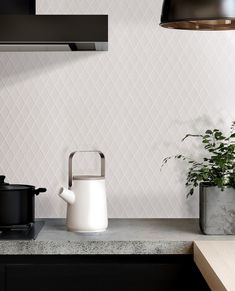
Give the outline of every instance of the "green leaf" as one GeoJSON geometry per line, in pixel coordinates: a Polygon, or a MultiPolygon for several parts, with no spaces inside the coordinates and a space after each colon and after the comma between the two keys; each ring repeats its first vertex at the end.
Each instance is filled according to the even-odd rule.
{"type": "Polygon", "coordinates": [[[208,139],[205,139],[201,142],[203,143],[207,143],[208,145],[209,141],[208,139]]]}
{"type": "Polygon", "coordinates": [[[191,188],[187,195],[187,199],[189,196],[192,196],[194,192],[194,190],[195,189],[191,188]]]}
{"type": "Polygon", "coordinates": [[[208,130],[204,133],[211,135],[213,132],[210,130],[208,130]]]}

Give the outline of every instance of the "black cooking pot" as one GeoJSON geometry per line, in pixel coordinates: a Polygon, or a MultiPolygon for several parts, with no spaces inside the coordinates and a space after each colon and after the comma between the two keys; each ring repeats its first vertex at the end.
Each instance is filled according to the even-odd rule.
{"type": "Polygon", "coordinates": [[[48,191],[44,188],[35,189],[35,187],[30,185],[25,185],[9,184],[4,182],[6,176],[0,176],[0,228],[22,225],[27,225],[35,221],[35,196],[42,192],[48,191]]]}

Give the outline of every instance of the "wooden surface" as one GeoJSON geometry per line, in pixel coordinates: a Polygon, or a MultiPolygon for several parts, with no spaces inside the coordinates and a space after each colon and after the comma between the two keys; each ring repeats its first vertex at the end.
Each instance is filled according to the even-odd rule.
{"type": "Polygon", "coordinates": [[[194,244],[194,260],[197,266],[203,275],[209,286],[213,291],[221,291],[226,290],[231,291],[235,291],[235,241],[195,241],[194,244]]]}

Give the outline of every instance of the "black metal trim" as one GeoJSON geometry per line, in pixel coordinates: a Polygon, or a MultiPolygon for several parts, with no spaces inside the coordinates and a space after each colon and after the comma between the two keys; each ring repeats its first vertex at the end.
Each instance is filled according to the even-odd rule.
{"type": "Polygon", "coordinates": [[[32,15],[36,15],[36,0],[28,0],[30,1],[29,4],[29,14],[32,15]]]}
{"type": "Polygon", "coordinates": [[[5,240],[35,240],[37,236],[41,230],[45,223],[43,222],[45,221],[36,221],[34,224],[33,222],[29,228],[27,228],[27,229],[22,226],[13,226],[8,228],[10,229],[4,229],[4,227],[0,233],[0,241],[5,240]]]}
{"type": "Polygon", "coordinates": [[[3,15],[35,15],[36,13],[36,0],[0,0],[0,14],[3,15]]]}
{"type": "Polygon", "coordinates": [[[78,51],[78,49],[75,43],[69,43],[68,45],[72,52],[73,51],[78,51]]]}
{"type": "Polygon", "coordinates": [[[0,15],[0,43],[73,43],[82,42],[86,43],[91,42],[108,42],[108,15],[0,15]]]}

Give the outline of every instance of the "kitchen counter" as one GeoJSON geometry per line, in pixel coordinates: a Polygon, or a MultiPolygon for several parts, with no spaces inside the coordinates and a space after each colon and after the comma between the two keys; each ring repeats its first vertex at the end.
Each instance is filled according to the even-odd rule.
{"type": "Polygon", "coordinates": [[[193,241],[226,241],[231,240],[235,241],[235,236],[208,236],[202,235],[199,229],[198,220],[194,219],[109,219],[109,227],[107,231],[103,233],[89,234],[79,234],[66,231],[65,220],[61,219],[46,219],[45,224],[35,241],[0,241],[0,255],[54,255],[59,254],[63,255],[84,254],[177,254],[193,254],[193,241]]]}

